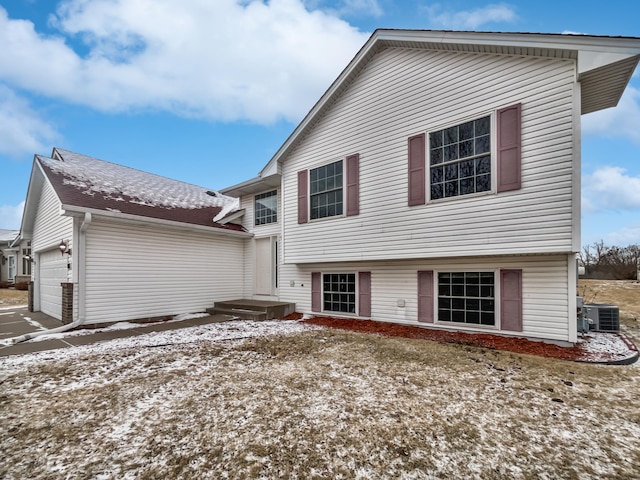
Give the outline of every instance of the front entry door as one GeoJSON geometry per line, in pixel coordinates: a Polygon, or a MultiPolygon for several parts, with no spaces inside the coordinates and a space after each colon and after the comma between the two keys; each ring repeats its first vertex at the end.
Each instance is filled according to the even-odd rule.
{"type": "Polygon", "coordinates": [[[255,295],[276,295],[277,291],[277,237],[264,237],[255,239],[255,295]]]}
{"type": "Polygon", "coordinates": [[[16,273],[16,257],[12,255],[8,256],[8,281],[10,282],[14,282],[16,273]]]}

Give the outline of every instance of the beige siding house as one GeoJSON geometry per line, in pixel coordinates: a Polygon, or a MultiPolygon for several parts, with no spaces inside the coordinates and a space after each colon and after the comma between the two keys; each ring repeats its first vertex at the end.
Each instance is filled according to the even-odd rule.
{"type": "MultiPolygon", "coordinates": [[[[256,195],[271,190],[278,194],[279,217],[267,234],[277,239],[277,294],[280,299],[296,303],[297,310],[311,315],[338,315],[473,332],[495,333],[566,342],[576,342],[576,254],[580,248],[580,115],[616,105],[640,56],[640,39],[584,36],[427,31],[378,30],[321,98],[255,180],[222,190],[226,195],[239,196],[246,209],[245,227],[255,234],[245,260],[254,276],[264,254],[258,238],[263,225],[251,224],[256,195]]],[[[260,295],[254,284],[253,298],[260,295]]]]}

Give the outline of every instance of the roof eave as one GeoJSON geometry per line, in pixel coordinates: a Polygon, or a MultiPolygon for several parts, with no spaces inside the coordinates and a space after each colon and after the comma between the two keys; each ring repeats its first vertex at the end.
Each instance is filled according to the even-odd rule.
{"type": "Polygon", "coordinates": [[[119,212],[115,212],[72,205],[63,204],[61,207],[64,215],[71,216],[83,215],[85,213],[90,213],[94,216],[100,216],[112,219],[116,219],[126,223],[147,224],[168,226],[185,230],[192,230],[217,235],[222,235],[246,238],[251,238],[253,234],[243,231],[226,229],[214,226],[209,226],[180,222],[170,220],[147,217],[119,212]]]}
{"type": "Polygon", "coordinates": [[[220,190],[220,192],[226,195],[237,197],[259,193],[269,189],[278,188],[280,185],[281,179],[281,175],[277,173],[263,177],[259,176],[227,188],[220,190]]]}

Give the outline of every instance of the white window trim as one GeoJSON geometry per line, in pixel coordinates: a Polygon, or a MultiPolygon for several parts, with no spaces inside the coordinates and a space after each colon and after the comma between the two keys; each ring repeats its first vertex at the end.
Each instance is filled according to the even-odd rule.
{"type": "Polygon", "coordinates": [[[320,271],[321,279],[321,313],[325,313],[334,316],[339,315],[340,317],[355,318],[359,318],[359,271],[346,271],[341,270],[337,271],[320,271]],[[335,311],[329,310],[325,310],[324,305],[324,274],[334,275],[338,274],[353,274],[355,277],[355,313],[335,311]]]}
{"type": "Polygon", "coordinates": [[[278,188],[274,188],[276,189],[271,189],[260,192],[253,195],[253,227],[255,228],[270,227],[268,226],[279,225],[281,216],[280,205],[280,193],[278,188]],[[256,197],[263,194],[268,193],[276,191],[276,222],[265,223],[258,225],[256,223],[256,197]]]}
{"type": "Polygon", "coordinates": [[[308,223],[314,223],[318,222],[329,221],[333,219],[346,217],[346,157],[345,157],[322,163],[308,169],[307,182],[307,213],[308,223]],[[342,194],[343,210],[342,214],[312,219],[311,214],[311,199],[312,195],[311,190],[311,171],[322,167],[328,165],[339,162],[342,161],[342,194]]]}
{"type": "Polygon", "coordinates": [[[433,270],[434,279],[433,284],[433,296],[434,302],[433,307],[434,325],[438,325],[442,327],[459,330],[474,331],[481,329],[491,331],[497,331],[501,330],[500,319],[501,292],[500,283],[500,268],[480,268],[468,267],[466,268],[449,268],[437,270],[433,270]],[[438,317],[438,289],[439,285],[438,276],[439,273],[453,273],[476,272],[492,272],[494,275],[494,325],[470,324],[466,324],[447,321],[440,321],[438,317]]]}
{"type": "Polygon", "coordinates": [[[458,121],[452,122],[436,127],[430,129],[425,132],[425,147],[426,163],[425,174],[426,204],[435,204],[463,199],[467,199],[480,197],[497,194],[497,115],[497,109],[491,111],[465,117],[458,121]],[[436,199],[431,199],[431,173],[430,154],[431,150],[430,145],[430,133],[462,124],[486,116],[490,116],[490,124],[491,132],[490,137],[491,153],[491,189],[487,191],[436,199]]]}

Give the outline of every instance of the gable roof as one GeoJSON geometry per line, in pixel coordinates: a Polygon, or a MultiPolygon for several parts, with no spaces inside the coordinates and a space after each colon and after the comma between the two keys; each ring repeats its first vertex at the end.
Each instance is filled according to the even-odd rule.
{"type": "Polygon", "coordinates": [[[3,229],[0,229],[0,243],[4,243],[9,244],[14,241],[19,234],[19,231],[3,229]]]}
{"type": "MultiPolygon", "coordinates": [[[[378,29],[374,33],[304,118],[259,174],[258,179],[279,173],[279,161],[288,154],[348,87],[354,79],[365,67],[373,56],[385,48],[405,48],[459,52],[545,57],[577,60],[577,78],[581,85],[581,112],[584,114],[616,106],[640,59],[640,38],[558,34],[478,32],[466,32],[450,31],[378,29]]],[[[225,192],[233,191],[234,187],[228,187],[225,192]]]]}
{"type": "Polygon", "coordinates": [[[239,208],[238,200],[201,187],[57,148],[53,148],[52,158],[36,155],[34,160],[50,183],[62,204],[63,208],[82,211],[102,211],[111,215],[116,215],[143,217],[227,230],[244,231],[242,226],[231,223],[220,224],[216,220],[239,208]]]}

